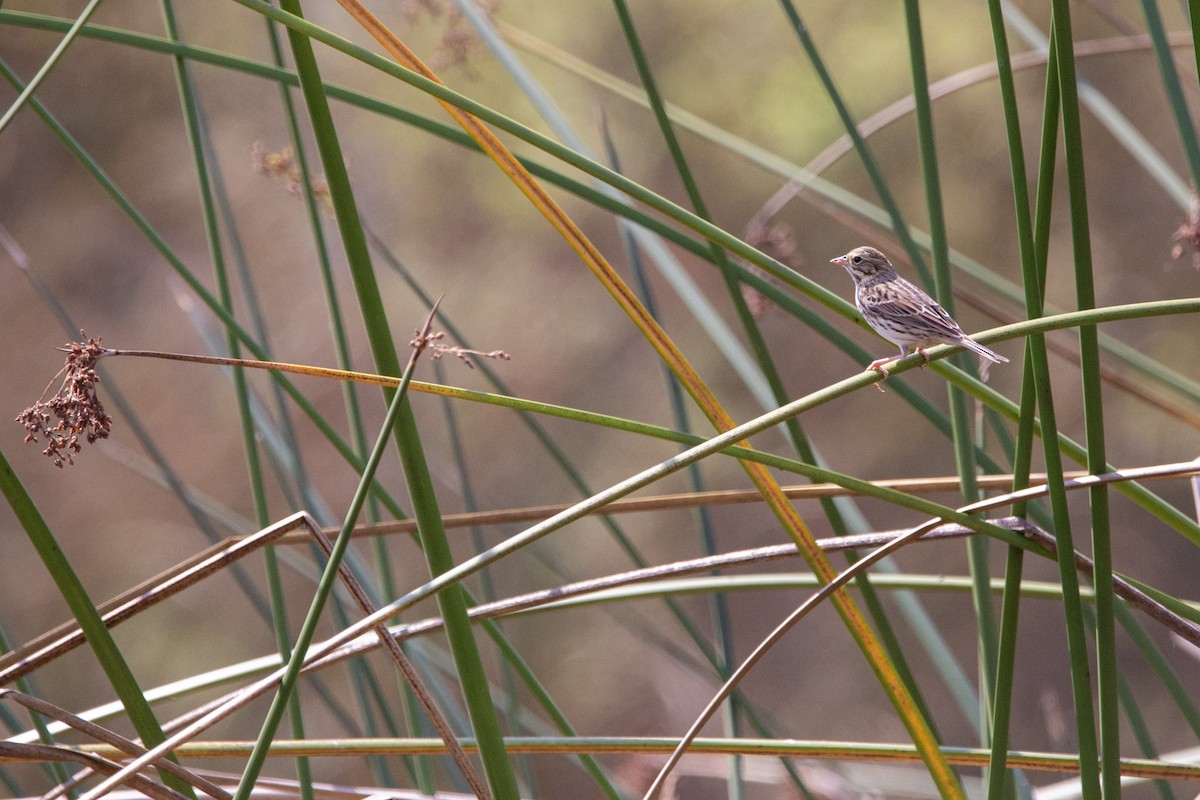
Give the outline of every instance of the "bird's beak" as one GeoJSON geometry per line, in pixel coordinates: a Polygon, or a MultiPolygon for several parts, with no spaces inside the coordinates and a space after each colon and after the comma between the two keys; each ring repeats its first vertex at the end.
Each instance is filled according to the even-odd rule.
{"type": "Polygon", "coordinates": [[[830,263],[845,267],[847,263],[847,256],[841,256],[830,260],[830,263]]]}

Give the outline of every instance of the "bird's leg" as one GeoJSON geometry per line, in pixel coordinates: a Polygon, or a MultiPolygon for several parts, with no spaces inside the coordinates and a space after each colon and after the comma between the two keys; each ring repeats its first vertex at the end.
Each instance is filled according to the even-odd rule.
{"type": "Polygon", "coordinates": [[[916,348],[916,353],[920,355],[923,360],[922,367],[926,367],[929,363],[929,357],[925,352],[923,347],[916,348]]]}

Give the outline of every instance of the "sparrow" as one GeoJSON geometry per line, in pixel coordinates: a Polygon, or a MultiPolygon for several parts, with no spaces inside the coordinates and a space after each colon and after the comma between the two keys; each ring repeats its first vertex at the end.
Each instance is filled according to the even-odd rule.
{"type": "Polygon", "coordinates": [[[862,246],[830,261],[844,267],[855,282],[855,302],[865,321],[881,336],[899,347],[900,356],[877,359],[866,367],[881,372],[886,380],[889,373],[883,364],[908,357],[911,348],[925,357],[924,348],[939,344],[959,345],[976,353],[991,362],[1006,364],[1009,360],[970,338],[940,305],[922,289],[900,276],[884,254],[875,248],[862,246]]]}

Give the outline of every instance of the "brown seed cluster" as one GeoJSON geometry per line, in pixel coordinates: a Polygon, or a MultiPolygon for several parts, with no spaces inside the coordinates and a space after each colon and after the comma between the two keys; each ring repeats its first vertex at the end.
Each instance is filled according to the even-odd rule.
{"type": "Polygon", "coordinates": [[[67,353],[66,363],[59,375],[63,376],[62,384],[49,400],[41,399],[25,410],[15,419],[27,429],[26,442],[37,442],[40,435],[49,442],[43,452],[60,469],[65,463],[73,464],[72,456],[81,451],[80,436],[84,437],[89,444],[108,437],[112,422],[95,392],[99,378],[94,368],[96,361],[108,352],[101,346],[100,338],[88,338],[83,342],[72,342],[60,349],[67,353]]]}

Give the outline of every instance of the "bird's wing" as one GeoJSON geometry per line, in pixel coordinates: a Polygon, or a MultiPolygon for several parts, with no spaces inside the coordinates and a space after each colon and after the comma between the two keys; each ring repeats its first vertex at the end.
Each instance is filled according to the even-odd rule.
{"type": "Polygon", "coordinates": [[[902,284],[895,282],[881,283],[866,287],[855,296],[861,310],[886,318],[906,321],[910,324],[917,324],[952,338],[963,335],[961,328],[937,302],[917,286],[906,281],[902,284]]]}
{"type": "Polygon", "coordinates": [[[920,314],[928,319],[935,324],[946,328],[959,334],[963,334],[960,327],[939,304],[930,300],[930,303],[923,303],[920,310],[920,314]]]}

